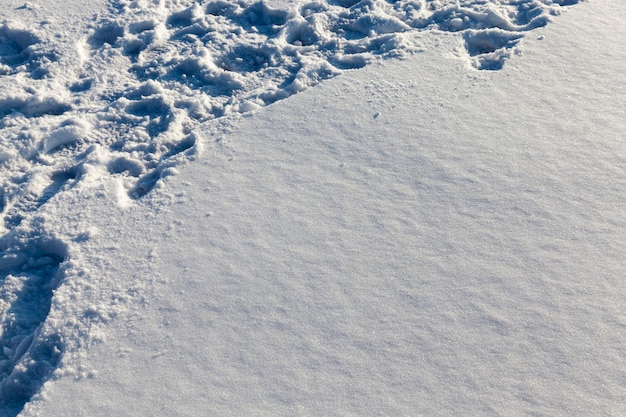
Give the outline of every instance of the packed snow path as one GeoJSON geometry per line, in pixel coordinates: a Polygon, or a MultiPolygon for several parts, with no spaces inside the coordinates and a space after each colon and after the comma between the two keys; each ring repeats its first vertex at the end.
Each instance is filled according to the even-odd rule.
{"type": "MultiPolygon", "coordinates": [[[[360,68],[377,59],[402,56],[421,49],[411,31],[459,32],[459,57],[478,70],[499,70],[507,59],[520,50],[520,41],[526,32],[542,26],[575,0],[521,0],[499,1],[471,0],[431,0],[409,1],[354,0],[277,2],[229,1],[112,1],[108,15],[95,16],[91,30],[73,41],[48,31],[42,15],[40,28],[13,21],[0,23],[0,225],[3,237],[0,241],[0,319],[3,323],[0,338],[0,402],[12,401],[15,410],[21,407],[55,367],[63,349],[60,335],[41,334],[40,329],[50,309],[52,295],[62,276],[62,263],[68,256],[65,244],[47,233],[45,221],[37,211],[58,193],[78,184],[111,175],[120,180],[120,200],[142,198],[179,164],[197,153],[203,145],[196,129],[200,124],[222,124],[232,115],[248,112],[278,101],[347,70],[360,68]]],[[[23,7],[36,14],[36,7],[28,3],[23,7]]]]}

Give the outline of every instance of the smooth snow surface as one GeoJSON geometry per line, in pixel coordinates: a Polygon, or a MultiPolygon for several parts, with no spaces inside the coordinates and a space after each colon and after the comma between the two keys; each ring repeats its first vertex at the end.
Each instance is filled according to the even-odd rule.
{"type": "Polygon", "coordinates": [[[83,2],[76,0],[60,4],[8,2],[0,29],[0,173],[2,205],[0,313],[0,416],[225,415],[620,415],[626,414],[625,213],[625,40],[619,1],[364,1],[145,1],[83,2]]]}

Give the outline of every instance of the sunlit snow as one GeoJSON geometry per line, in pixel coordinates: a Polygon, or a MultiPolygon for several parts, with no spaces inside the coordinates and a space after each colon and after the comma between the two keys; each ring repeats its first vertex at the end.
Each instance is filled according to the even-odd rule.
{"type": "Polygon", "coordinates": [[[626,185],[624,40],[619,1],[535,0],[308,1],[109,0],[51,2],[3,0],[0,21],[0,416],[221,415],[624,415],[626,398],[624,263],[626,244],[626,185]]]}

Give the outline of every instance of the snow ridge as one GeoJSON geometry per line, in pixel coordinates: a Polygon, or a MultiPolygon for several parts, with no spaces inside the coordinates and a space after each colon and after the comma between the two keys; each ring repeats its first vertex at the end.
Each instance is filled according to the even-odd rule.
{"type": "Polygon", "coordinates": [[[252,111],[293,95],[347,70],[360,68],[378,59],[400,58],[419,49],[409,31],[457,32],[468,64],[479,70],[499,70],[517,50],[524,33],[547,24],[550,18],[578,0],[520,0],[498,1],[474,0],[370,0],[292,1],[274,6],[271,1],[177,0],[112,0],[109,14],[95,18],[90,32],[67,47],[41,28],[26,27],[17,21],[0,24],[0,227],[4,236],[0,239],[0,317],[2,324],[0,362],[0,405],[10,397],[18,410],[55,367],[62,349],[60,336],[43,336],[38,333],[49,312],[53,292],[60,279],[60,266],[70,255],[58,238],[50,237],[36,213],[54,196],[69,188],[97,183],[101,178],[114,177],[123,187],[120,203],[145,197],[178,165],[200,153],[203,140],[197,133],[199,124],[220,124],[230,116],[252,111]]]}

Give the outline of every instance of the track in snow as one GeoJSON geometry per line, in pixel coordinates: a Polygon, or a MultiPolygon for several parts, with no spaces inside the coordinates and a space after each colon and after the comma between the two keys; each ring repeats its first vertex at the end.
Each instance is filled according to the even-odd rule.
{"type": "Polygon", "coordinates": [[[377,59],[400,57],[417,50],[408,31],[459,32],[468,63],[478,70],[499,70],[515,52],[525,32],[545,25],[551,17],[578,0],[450,0],[390,1],[376,0],[290,1],[285,8],[273,8],[270,1],[121,0],[112,2],[109,14],[95,18],[90,32],[70,48],[63,48],[51,33],[14,22],[0,23],[0,228],[4,229],[0,241],[0,316],[2,327],[0,338],[0,405],[13,398],[11,409],[19,409],[38,388],[59,360],[61,338],[37,334],[46,318],[57,281],[57,270],[67,255],[62,243],[45,236],[45,225],[32,228],[38,210],[59,192],[101,176],[113,176],[122,183],[128,199],[139,199],[151,192],[174,167],[197,154],[203,140],[196,133],[199,124],[219,121],[232,114],[248,112],[278,101],[348,70],[360,68],[377,59]]]}
{"type": "Polygon", "coordinates": [[[110,15],[96,20],[92,32],[76,44],[75,57],[63,57],[49,37],[11,22],[0,26],[0,71],[5,85],[0,96],[0,163],[2,203],[0,214],[6,230],[15,227],[21,218],[52,196],[49,188],[56,179],[74,173],[67,187],[80,181],[89,166],[105,169],[109,174],[123,177],[130,198],[144,197],[178,160],[194,153],[199,145],[195,126],[230,114],[250,111],[282,99],[350,69],[360,68],[381,57],[401,57],[417,48],[406,33],[413,30],[437,30],[461,33],[468,61],[478,69],[499,69],[512,54],[526,31],[545,25],[561,8],[560,4],[574,4],[574,0],[512,0],[508,2],[478,0],[416,1],[349,0],[292,2],[287,9],[272,9],[267,2],[237,1],[143,1],[115,1],[110,15]]]}
{"type": "Polygon", "coordinates": [[[66,256],[66,249],[64,244],[52,238],[46,237],[44,232],[43,233],[17,234],[1,240],[0,273],[0,318],[2,325],[0,338],[0,416],[17,415],[23,406],[40,387],[57,365],[62,353],[63,345],[59,334],[49,333],[43,328],[43,324],[50,310],[53,291],[57,286],[60,278],[59,269],[61,263],[66,256]]]}

